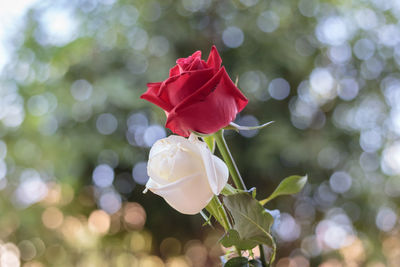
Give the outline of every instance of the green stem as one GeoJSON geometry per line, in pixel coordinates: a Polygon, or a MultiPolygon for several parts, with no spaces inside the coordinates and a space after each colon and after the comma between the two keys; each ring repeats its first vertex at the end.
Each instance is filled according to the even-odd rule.
{"type": "MultiPolygon", "coordinates": [[[[215,133],[214,135],[216,142],[218,148],[227,166],[232,177],[234,183],[237,189],[243,190],[247,190],[243,180],[241,176],[237,166],[234,160],[226,142],[224,138],[223,131],[224,131],[222,128],[221,130],[215,133]]],[[[266,263],[263,247],[262,245],[259,245],[260,255],[260,259],[262,263],[264,267],[270,266],[266,263]]]]}
{"type": "MultiPolygon", "coordinates": [[[[226,211],[224,207],[217,196],[214,195],[214,196],[206,208],[209,213],[215,218],[224,229],[226,232],[230,229],[232,229],[232,226],[228,218],[226,211]]],[[[235,248],[239,256],[241,256],[241,252],[239,249],[235,248]]]]}
{"type": "Polygon", "coordinates": [[[211,199],[211,203],[213,206],[217,215],[220,219],[220,223],[224,228],[227,231],[232,228],[232,227],[228,219],[227,213],[226,212],[217,196],[214,196],[212,200],[211,199]]]}
{"type": "Polygon", "coordinates": [[[241,190],[246,190],[246,187],[240,174],[236,164],[234,161],[223,135],[223,129],[222,129],[214,134],[217,145],[220,152],[227,166],[232,177],[234,183],[237,188],[241,190]]]}
{"type": "Polygon", "coordinates": [[[260,260],[262,264],[263,267],[269,267],[269,264],[267,264],[264,251],[263,246],[261,243],[260,245],[258,245],[260,253],[260,260]]]}

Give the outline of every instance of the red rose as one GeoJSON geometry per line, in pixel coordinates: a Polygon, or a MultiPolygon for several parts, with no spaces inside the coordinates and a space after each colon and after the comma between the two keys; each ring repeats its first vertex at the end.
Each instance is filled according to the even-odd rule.
{"type": "Polygon", "coordinates": [[[248,102],[246,98],[230,79],[224,67],[221,67],[221,59],[214,45],[206,62],[201,59],[201,51],[197,51],[187,58],[181,58],[176,61],[177,65],[170,69],[169,78],[162,82],[152,83],[147,84],[148,89],[141,97],[141,98],[153,103],[165,110],[167,117],[166,127],[170,129],[175,133],[187,137],[193,131],[206,134],[210,134],[215,132],[226,126],[235,119],[237,113],[245,107],[248,102]]]}

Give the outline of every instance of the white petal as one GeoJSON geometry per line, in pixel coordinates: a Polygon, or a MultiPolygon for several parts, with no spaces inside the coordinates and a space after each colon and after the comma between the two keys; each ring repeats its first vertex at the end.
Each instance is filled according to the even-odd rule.
{"type": "Polygon", "coordinates": [[[195,173],[200,172],[205,173],[202,161],[197,151],[190,150],[183,146],[180,146],[173,158],[173,165],[171,165],[170,172],[169,176],[170,176],[168,180],[172,182],[195,173]]]}
{"type": "Polygon", "coordinates": [[[197,141],[198,145],[200,148],[201,154],[203,161],[204,166],[206,170],[208,180],[211,188],[214,194],[218,195],[223,188],[227,182],[229,174],[228,168],[224,162],[220,159],[212,154],[207,145],[203,142],[197,141]]]}
{"type": "Polygon", "coordinates": [[[190,176],[181,179],[175,182],[171,183],[167,185],[162,185],[157,183],[150,178],[146,186],[150,190],[154,193],[161,196],[165,199],[168,204],[178,211],[184,214],[197,214],[209,203],[213,196],[213,192],[212,192],[207,179],[203,173],[197,173],[190,176]]]}
{"type": "Polygon", "coordinates": [[[156,181],[151,178],[149,178],[146,184],[146,189],[157,188],[161,186],[162,186],[162,185],[156,182],[156,181]]]}
{"type": "Polygon", "coordinates": [[[228,180],[229,175],[229,171],[225,162],[216,156],[213,155],[214,164],[216,171],[216,178],[217,176],[216,182],[217,186],[214,191],[213,189],[214,194],[218,195],[222,190],[225,186],[228,180]]]}
{"type": "Polygon", "coordinates": [[[201,211],[209,202],[212,198],[214,194],[218,195],[225,185],[229,175],[228,168],[222,160],[212,154],[205,143],[200,141],[197,137],[193,135],[188,139],[176,135],[172,135],[167,138],[157,141],[153,146],[150,152],[148,166],[148,173],[150,177],[146,187],[154,193],[161,196],[174,208],[180,212],[186,214],[195,214],[201,211]]]}
{"type": "Polygon", "coordinates": [[[149,154],[149,158],[151,158],[160,153],[161,153],[165,152],[169,150],[172,144],[170,141],[170,137],[166,138],[164,138],[159,140],[154,143],[150,150],[149,154]]]}
{"type": "Polygon", "coordinates": [[[197,135],[192,132],[188,138],[188,139],[190,142],[194,142],[199,140],[197,135]]]}
{"type": "Polygon", "coordinates": [[[154,144],[150,151],[148,165],[148,175],[154,179],[157,183],[165,185],[197,172],[205,171],[203,165],[199,150],[196,144],[183,137],[172,135],[167,138],[161,139],[154,144]]]}
{"type": "Polygon", "coordinates": [[[147,173],[149,177],[153,177],[151,178],[156,182],[160,184],[167,184],[169,183],[168,179],[167,179],[170,173],[170,169],[167,165],[173,165],[166,162],[170,159],[166,158],[162,159],[159,154],[154,157],[149,159],[147,166],[147,173]]]}

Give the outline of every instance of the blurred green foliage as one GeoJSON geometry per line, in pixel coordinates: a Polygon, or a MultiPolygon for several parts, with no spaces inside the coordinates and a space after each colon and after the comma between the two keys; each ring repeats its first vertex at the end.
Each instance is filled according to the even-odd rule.
{"type": "Polygon", "coordinates": [[[165,117],[162,110],[138,98],[146,90],[146,83],[164,80],[177,58],[185,57],[200,49],[206,58],[212,44],[216,45],[232,80],[239,76],[239,87],[251,101],[236,120],[238,124],[251,125],[272,120],[276,122],[259,132],[229,133],[227,139],[248,187],[256,186],[259,199],[270,194],[282,178],[294,174],[308,174],[309,183],[300,195],[280,198],[268,204],[269,209],[278,208],[282,211],[280,223],[273,231],[278,242],[277,266],[398,266],[400,248],[398,200],[400,193],[400,77],[398,69],[400,62],[400,4],[394,0],[323,1],[315,0],[284,1],[242,0],[229,1],[197,0],[162,1],[62,0],[38,2],[24,17],[24,24],[10,42],[11,61],[3,68],[0,80],[0,238],[3,242],[0,252],[0,266],[18,266],[19,258],[24,266],[216,266],[223,252],[217,242],[221,234],[203,225],[202,217],[180,215],[155,194],[143,194],[148,149],[155,140],[171,134],[163,128],[165,117]]]}

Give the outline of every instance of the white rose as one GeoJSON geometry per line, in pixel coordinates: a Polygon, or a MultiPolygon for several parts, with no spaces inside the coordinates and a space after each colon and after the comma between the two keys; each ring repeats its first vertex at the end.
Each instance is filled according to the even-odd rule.
{"type": "Polygon", "coordinates": [[[188,139],[176,135],[172,135],[158,141],[151,147],[147,169],[150,178],[145,187],[154,193],[163,197],[168,204],[180,212],[186,214],[195,214],[200,212],[210,201],[214,195],[218,195],[224,187],[227,182],[229,174],[228,169],[224,162],[220,159],[212,154],[205,143],[199,140],[195,135],[191,135],[188,139]]]}

